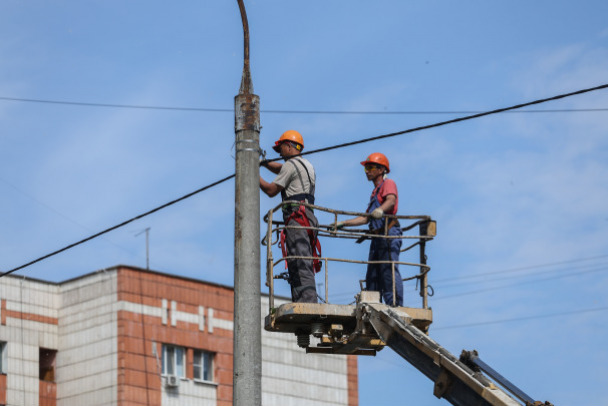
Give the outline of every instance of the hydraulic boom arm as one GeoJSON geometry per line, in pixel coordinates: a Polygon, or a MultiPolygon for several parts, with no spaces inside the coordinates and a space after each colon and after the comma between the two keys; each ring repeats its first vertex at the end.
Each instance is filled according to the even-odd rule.
{"type": "MultiPolygon", "coordinates": [[[[541,405],[552,406],[549,402],[535,402],[507,380],[502,381],[493,376],[491,376],[522,401],[517,400],[482,374],[478,367],[473,370],[413,325],[405,322],[394,314],[390,308],[376,306],[372,303],[362,303],[364,316],[377,332],[382,341],[435,383],[434,395],[440,398],[444,398],[452,404],[458,406],[470,406],[475,405],[486,406],[534,406],[541,405]]],[[[481,367],[484,371],[489,372],[486,368],[481,367]]],[[[481,362],[477,357],[476,361],[481,362]]]]}

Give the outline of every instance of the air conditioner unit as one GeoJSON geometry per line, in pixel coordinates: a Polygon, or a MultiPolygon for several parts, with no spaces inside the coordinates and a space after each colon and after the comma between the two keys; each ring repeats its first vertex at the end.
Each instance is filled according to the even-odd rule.
{"type": "Polygon", "coordinates": [[[174,375],[170,375],[166,377],[166,386],[169,387],[178,387],[180,383],[180,378],[174,375]]]}

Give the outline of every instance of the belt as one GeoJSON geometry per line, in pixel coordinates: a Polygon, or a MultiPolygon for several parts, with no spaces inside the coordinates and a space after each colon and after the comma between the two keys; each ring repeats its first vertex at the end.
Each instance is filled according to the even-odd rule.
{"type": "MultiPolygon", "coordinates": [[[[400,223],[397,219],[393,219],[388,223],[388,226],[387,231],[396,226],[400,227],[400,223]]],[[[377,228],[379,229],[374,229],[369,231],[369,234],[372,234],[379,235],[384,233],[384,228],[377,228]]],[[[361,236],[354,242],[359,243],[360,243],[367,239],[371,238],[372,237],[365,236],[361,236]]]]}

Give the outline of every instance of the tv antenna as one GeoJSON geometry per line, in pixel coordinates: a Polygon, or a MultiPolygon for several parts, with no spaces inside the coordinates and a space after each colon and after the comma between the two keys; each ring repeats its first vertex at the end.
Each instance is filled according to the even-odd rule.
{"type": "Polygon", "coordinates": [[[146,269],[149,270],[149,235],[150,227],[148,227],[134,235],[136,237],[140,235],[145,232],[146,234],[146,269]]]}

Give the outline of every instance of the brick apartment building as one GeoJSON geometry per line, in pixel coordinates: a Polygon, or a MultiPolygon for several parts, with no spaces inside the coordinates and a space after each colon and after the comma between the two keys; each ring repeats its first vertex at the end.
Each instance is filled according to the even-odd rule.
{"type": "MultiPolygon", "coordinates": [[[[230,287],[127,266],[119,266],[58,283],[28,279],[21,276],[0,277],[0,405],[23,406],[131,406],[140,405],[171,406],[232,405],[234,289],[230,287]]],[[[357,359],[353,356],[307,354],[297,346],[293,335],[262,331],[262,405],[358,406],[357,359]]],[[[262,296],[262,312],[268,311],[268,299],[262,296]]]]}

